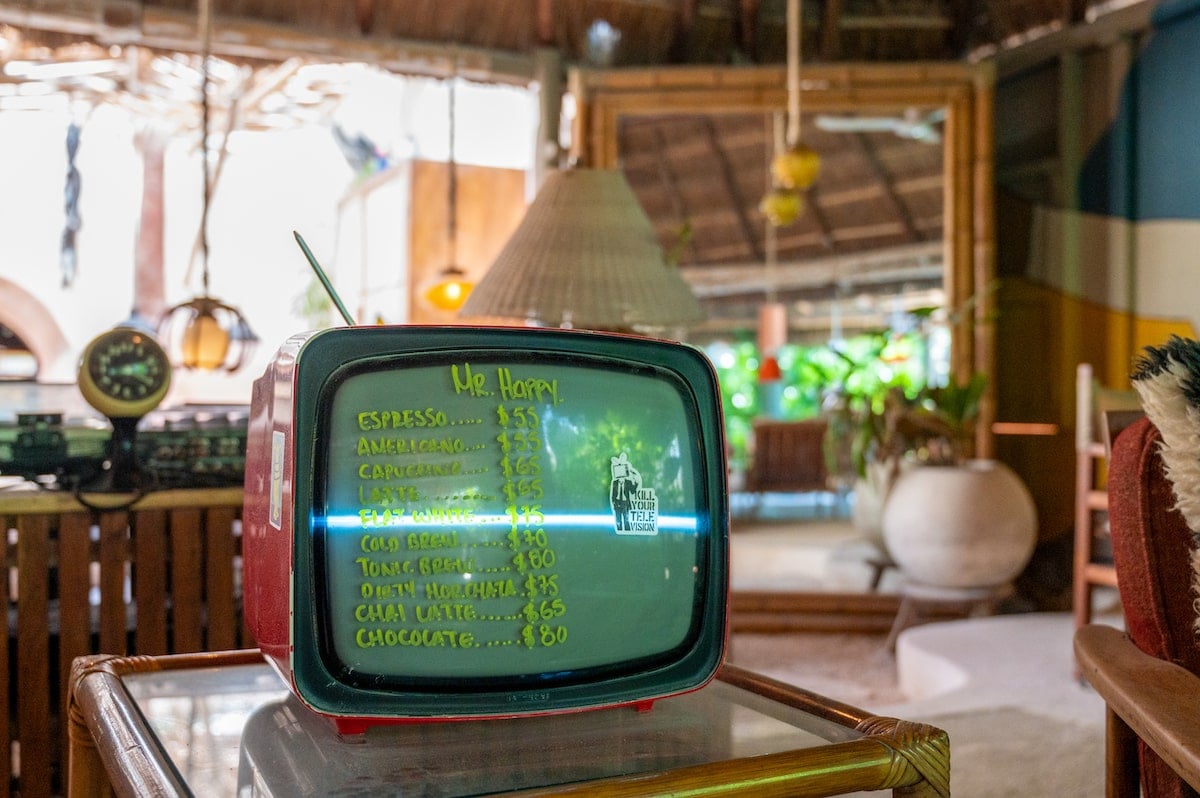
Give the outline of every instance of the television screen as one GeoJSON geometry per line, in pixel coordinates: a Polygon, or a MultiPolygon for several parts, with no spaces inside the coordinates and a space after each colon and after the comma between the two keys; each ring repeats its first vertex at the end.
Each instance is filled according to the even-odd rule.
{"type": "Polygon", "coordinates": [[[724,651],[728,532],[719,394],[713,371],[702,354],[686,345],[636,337],[532,329],[357,327],[327,331],[289,341],[255,389],[249,433],[245,549],[247,619],[258,640],[309,706],[334,717],[383,718],[473,717],[562,711],[645,701],[698,687],[712,677],[724,651]]]}

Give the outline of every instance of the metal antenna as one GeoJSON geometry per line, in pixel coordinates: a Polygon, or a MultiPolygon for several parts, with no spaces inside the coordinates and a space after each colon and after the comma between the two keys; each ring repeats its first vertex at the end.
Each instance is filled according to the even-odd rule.
{"type": "Polygon", "coordinates": [[[303,238],[297,231],[293,231],[294,236],[302,251],[333,303],[348,326],[355,326],[355,321],[343,303],[330,281],[303,238]]]}

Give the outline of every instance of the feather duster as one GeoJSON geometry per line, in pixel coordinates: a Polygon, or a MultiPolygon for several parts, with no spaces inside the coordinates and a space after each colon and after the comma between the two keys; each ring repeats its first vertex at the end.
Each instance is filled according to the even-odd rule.
{"type": "MultiPolygon", "coordinates": [[[[1172,484],[1178,508],[1192,533],[1192,550],[1193,592],[1200,595],[1200,342],[1173,336],[1161,347],[1147,347],[1135,365],[1132,381],[1147,415],[1159,430],[1162,438],[1161,455],[1167,476],[1172,484]]],[[[1200,614],[1200,601],[1196,603],[1200,614]]],[[[1200,618],[1196,625],[1200,631],[1200,618]]]]}

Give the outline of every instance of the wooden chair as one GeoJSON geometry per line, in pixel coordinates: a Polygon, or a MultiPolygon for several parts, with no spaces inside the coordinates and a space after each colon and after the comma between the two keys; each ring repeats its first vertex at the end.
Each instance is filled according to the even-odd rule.
{"type": "Polygon", "coordinates": [[[1075,651],[1081,673],[1107,702],[1106,766],[1109,796],[1148,796],[1174,798],[1197,795],[1200,788],[1200,660],[1200,648],[1193,625],[1196,619],[1192,590],[1192,534],[1175,505],[1173,487],[1164,472],[1160,452],[1161,436],[1148,418],[1140,418],[1118,435],[1113,444],[1108,477],[1108,500],[1114,560],[1128,632],[1107,626],[1087,625],[1076,631],[1075,651]]]}
{"type": "Polygon", "coordinates": [[[1076,629],[1091,622],[1093,594],[1097,587],[1117,588],[1117,577],[1109,556],[1097,544],[1108,537],[1105,531],[1108,507],[1108,496],[1105,487],[1105,470],[1111,431],[1106,428],[1106,419],[1114,419],[1123,426],[1142,414],[1136,392],[1102,388],[1096,382],[1091,365],[1084,363],[1077,366],[1075,439],[1076,461],[1076,476],[1074,530],[1073,605],[1076,629]]]}
{"type": "Polygon", "coordinates": [[[760,419],[754,420],[750,445],[750,461],[746,476],[745,490],[752,495],[773,492],[816,492],[824,494],[833,502],[824,453],[824,440],[828,422],[823,417],[790,421],[760,419]]]}

